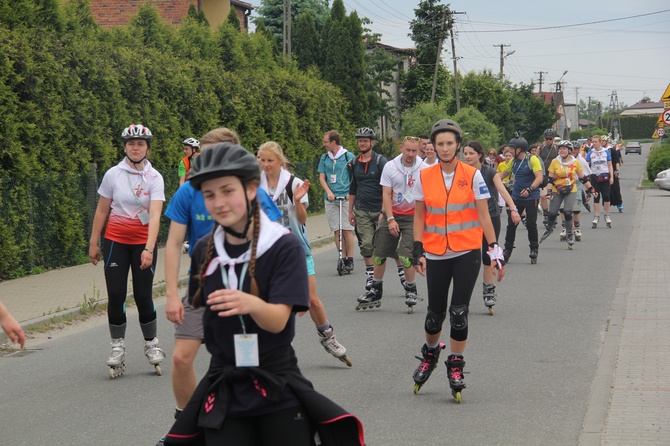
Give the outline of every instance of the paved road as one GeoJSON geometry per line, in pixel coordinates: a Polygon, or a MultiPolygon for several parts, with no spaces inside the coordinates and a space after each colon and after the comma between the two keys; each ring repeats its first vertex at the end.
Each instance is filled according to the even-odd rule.
{"type": "MultiPolygon", "coordinates": [[[[413,395],[411,374],[419,362],[415,358],[423,341],[424,301],[413,315],[406,314],[399,282],[389,268],[381,309],[355,312],[355,297],[361,292],[363,281],[361,262],[352,276],[338,277],[335,271],[335,251],[328,246],[315,255],[319,292],[340,338],[355,365],[351,369],[324,353],[308,315],[299,320],[295,345],[303,373],[323,392],[362,418],[368,445],[441,445],[447,442],[462,445],[569,445],[578,443],[598,365],[603,338],[606,334],[618,282],[629,277],[622,269],[636,221],[633,209],[639,209],[635,185],[642,171],[644,157],[627,158],[622,182],[627,212],[613,214],[614,228],[593,230],[585,222],[583,240],[571,251],[555,236],[542,244],[538,265],[530,265],[527,256],[526,231],[520,228],[506,279],[498,286],[499,304],[492,318],[485,310],[477,286],[471,307],[469,344],[466,353],[466,384],[461,405],[452,402],[442,364],[418,395],[413,395]]],[[[155,376],[143,356],[136,315],[129,318],[129,370],[123,378],[109,381],[104,363],[109,350],[106,319],[100,316],[79,329],[69,330],[38,346],[43,350],[0,359],[0,417],[3,426],[2,443],[16,445],[55,444],[86,445],[152,444],[169,427],[173,404],[169,377],[170,363],[166,360],[162,377],[155,376]]],[[[170,354],[172,330],[164,318],[164,305],[159,305],[159,336],[170,354]]],[[[204,347],[197,364],[200,375],[205,370],[207,361],[204,347]]],[[[419,294],[425,297],[425,283],[419,282],[419,294]]]]}

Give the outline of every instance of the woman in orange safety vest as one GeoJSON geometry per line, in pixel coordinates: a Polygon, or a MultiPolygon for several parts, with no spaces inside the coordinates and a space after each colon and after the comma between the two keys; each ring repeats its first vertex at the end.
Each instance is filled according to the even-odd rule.
{"type": "Polygon", "coordinates": [[[488,252],[492,270],[497,271],[498,281],[504,276],[505,270],[503,252],[496,242],[496,236],[488,210],[489,190],[479,170],[457,159],[463,135],[460,126],[452,120],[444,119],[436,122],[432,128],[431,139],[440,162],[422,171],[414,189],[415,207],[414,232],[414,261],[417,272],[426,276],[428,292],[428,309],[425,324],[425,343],[422,348],[422,362],[414,373],[416,394],[437,366],[440,352],[446,345],[439,342],[443,323],[446,318],[448,307],[451,327],[450,338],[450,353],[446,362],[450,386],[456,402],[461,402],[461,392],[465,385],[463,381],[464,353],[468,331],[467,318],[470,300],[480,270],[482,236],[491,241],[488,252]],[[449,288],[453,285],[451,304],[447,307],[449,288]]]}

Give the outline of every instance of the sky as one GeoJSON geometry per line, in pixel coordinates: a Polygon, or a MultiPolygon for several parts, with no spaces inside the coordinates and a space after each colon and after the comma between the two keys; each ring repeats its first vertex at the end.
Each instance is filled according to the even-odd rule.
{"type": "MultiPolygon", "coordinates": [[[[514,52],[504,58],[504,76],[514,84],[535,82],[537,92],[541,72],[544,91],[555,91],[557,82],[561,82],[567,104],[595,99],[608,106],[612,103],[630,106],[647,96],[653,101],[659,101],[670,81],[670,3],[665,0],[563,0],[559,2],[508,0],[453,0],[449,2],[443,0],[440,4],[449,5],[452,11],[465,13],[455,15],[455,40],[458,69],[462,74],[487,69],[498,75],[500,69],[500,45],[505,44],[504,53],[514,52]]],[[[382,35],[381,43],[402,48],[413,48],[409,25],[419,0],[344,0],[345,8],[371,20],[370,30],[382,35]]],[[[446,40],[442,61],[453,72],[451,42],[446,40]]],[[[254,6],[260,6],[260,0],[251,0],[254,6]]]]}

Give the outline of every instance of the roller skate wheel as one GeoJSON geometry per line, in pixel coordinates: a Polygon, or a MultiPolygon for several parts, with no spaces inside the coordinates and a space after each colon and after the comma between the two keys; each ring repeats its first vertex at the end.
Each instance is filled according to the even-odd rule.
{"type": "Polygon", "coordinates": [[[414,394],[418,394],[421,388],[421,384],[415,383],[413,392],[414,394]]]}
{"type": "Polygon", "coordinates": [[[110,366],[108,373],[110,379],[114,379],[123,375],[125,371],[125,365],[120,365],[122,366],[110,366]]]}
{"type": "Polygon", "coordinates": [[[560,241],[566,241],[566,236],[560,236],[560,241]]]}
{"type": "Polygon", "coordinates": [[[493,307],[489,307],[488,309],[491,316],[495,315],[494,314],[494,312],[493,307]]]}
{"type": "Polygon", "coordinates": [[[569,250],[573,250],[573,245],[569,245],[568,248],[569,250]]]}
{"type": "Polygon", "coordinates": [[[379,302],[378,300],[375,304],[375,308],[379,308],[381,304],[380,300],[379,302]]]}
{"type": "Polygon", "coordinates": [[[357,312],[358,311],[362,308],[362,307],[363,306],[359,303],[360,304],[357,304],[355,308],[357,312]]]}
{"type": "Polygon", "coordinates": [[[462,395],[460,391],[452,391],[452,395],[456,403],[459,404],[462,402],[462,395]]]}
{"type": "Polygon", "coordinates": [[[343,263],[342,259],[338,259],[337,266],[337,271],[339,276],[342,276],[343,274],[343,263]]]}
{"type": "Polygon", "coordinates": [[[535,264],[537,263],[537,259],[531,259],[531,264],[535,264]]]}
{"type": "Polygon", "coordinates": [[[412,306],[408,306],[407,313],[409,314],[413,314],[413,308],[412,306]]]}
{"type": "Polygon", "coordinates": [[[158,376],[162,376],[162,371],[160,365],[156,364],[155,367],[155,371],[158,376]]]}
{"type": "Polygon", "coordinates": [[[345,355],[339,358],[338,359],[343,362],[349,367],[353,367],[351,366],[353,365],[350,359],[345,355]]]}

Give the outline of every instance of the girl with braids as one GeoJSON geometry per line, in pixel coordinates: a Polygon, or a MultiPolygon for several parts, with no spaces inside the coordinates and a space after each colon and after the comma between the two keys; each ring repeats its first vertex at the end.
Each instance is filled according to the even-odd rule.
{"type": "Polygon", "coordinates": [[[307,311],[309,303],[307,272],[305,262],[291,262],[285,260],[304,258],[304,252],[300,242],[281,225],[270,221],[259,205],[257,195],[260,178],[260,167],[255,157],[241,146],[230,143],[221,143],[206,148],[194,162],[189,180],[192,186],[202,192],[207,210],[216,222],[212,233],[199,241],[193,250],[189,291],[194,307],[205,306],[203,319],[205,344],[212,357],[209,369],[165,440],[165,445],[239,444],[250,445],[313,445],[316,429],[323,445],[333,444],[364,445],[362,425],[356,418],[314,390],[310,382],[301,375],[291,343],[295,333],[295,312],[307,311]]]}

